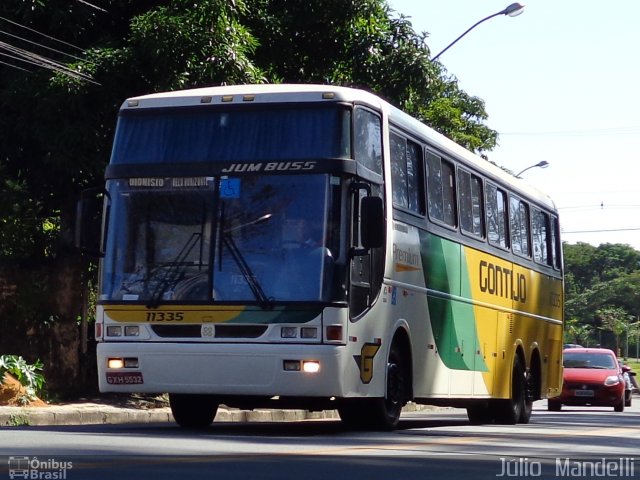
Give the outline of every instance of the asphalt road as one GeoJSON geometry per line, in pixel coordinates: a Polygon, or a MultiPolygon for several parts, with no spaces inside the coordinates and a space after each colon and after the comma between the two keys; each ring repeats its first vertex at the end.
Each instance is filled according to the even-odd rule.
{"type": "Polygon", "coordinates": [[[392,432],[356,432],[345,430],[338,421],[328,420],[281,423],[216,423],[209,429],[199,432],[184,431],[172,424],[17,427],[0,429],[0,478],[56,478],[72,480],[127,479],[278,479],[321,480],[350,478],[371,480],[440,479],[444,480],[513,478],[640,478],[640,397],[636,396],[632,407],[621,413],[601,408],[566,408],[556,413],[547,412],[545,402],[537,402],[531,424],[518,426],[469,425],[464,411],[455,409],[404,414],[399,430],[392,432]]]}

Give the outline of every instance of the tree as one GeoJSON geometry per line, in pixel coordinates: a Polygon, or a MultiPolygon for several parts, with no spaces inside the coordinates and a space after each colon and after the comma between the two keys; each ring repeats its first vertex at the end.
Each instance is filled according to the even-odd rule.
{"type": "Polygon", "coordinates": [[[581,345],[589,345],[593,333],[593,329],[590,325],[582,323],[579,319],[572,319],[566,320],[565,325],[565,343],[573,343],[581,345]]]}
{"type": "MultiPolygon", "coordinates": [[[[487,115],[482,100],[464,93],[439,63],[430,62],[425,33],[417,34],[405,16],[394,17],[384,0],[319,0],[311,2],[300,0],[98,0],[91,2],[70,2],[66,0],[3,0],[0,4],[0,22],[7,35],[0,47],[1,54],[10,43],[12,56],[2,58],[0,81],[0,216],[0,278],[10,276],[19,293],[4,303],[2,319],[12,335],[29,330],[50,336],[52,329],[66,330],[56,342],[61,348],[73,345],[82,290],[77,283],[86,281],[88,266],[72,248],[76,199],[83,188],[101,184],[109,155],[118,108],[126,97],[160,91],[223,84],[274,82],[313,82],[356,86],[372,90],[467,147],[480,152],[493,148],[498,134],[485,125],[487,115]]],[[[50,364],[58,360],[52,352],[50,364]]]]}
{"type": "Polygon", "coordinates": [[[596,317],[601,323],[603,328],[610,331],[614,334],[616,343],[615,348],[616,355],[620,355],[620,338],[623,333],[626,333],[627,325],[629,323],[630,317],[628,313],[624,309],[617,307],[605,307],[596,311],[596,317]]]}

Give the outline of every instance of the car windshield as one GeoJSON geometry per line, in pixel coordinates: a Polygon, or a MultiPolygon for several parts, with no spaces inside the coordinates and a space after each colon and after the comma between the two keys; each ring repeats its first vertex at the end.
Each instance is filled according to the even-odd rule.
{"type": "Polygon", "coordinates": [[[100,300],[144,302],[151,307],[167,302],[226,302],[257,303],[266,307],[277,301],[330,301],[339,283],[334,280],[338,264],[345,261],[339,237],[346,235],[340,224],[340,180],[326,175],[262,175],[242,178],[168,178],[115,180],[109,182],[109,207],[106,248],[100,300]]]}
{"type": "Polygon", "coordinates": [[[617,369],[617,361],[612,355],[607,353],[587,352],[564,352],[563,367],[568,368],[597,369],[617,369]]]}

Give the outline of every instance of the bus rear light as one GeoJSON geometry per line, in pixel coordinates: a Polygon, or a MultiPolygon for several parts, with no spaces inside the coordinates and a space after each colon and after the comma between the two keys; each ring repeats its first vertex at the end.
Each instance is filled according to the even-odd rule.
{"type": "Polygon", "coordinates": [[[302,370],[307,373],[317,373],[320,369],[320,363],[317,361],[303,361],[302,364],[302,370]]]}
{"type": "Polygon", "coordinates": [[[343,327],[340,325],[331,325],[326,327],[326,341],[341,341],[343,338],[343,327]]]}
{"type": "Polygon", "coordinates": [[[106,331],[107,337],[121,337],[122,335],[122,327],[118,325],[108,325],[106,331]]]}
{"type": "Polygon", "coordinates": [[[284,360],[283,363],[283,369],[286,371],[300,371],[301,369],[301,362],[298,360],[284,360]]]}
{"type": "Polygon", "coordinates": [[[96,322],[95,327],[95,338],[97,339],[101,339],[102,337],[102,323],[100,323],[96,322]]]}
{"type": "Polygon", "coordinates": [[[125,367],[124,359],[120,358],[108,358],[107,363],[108,368],[113,369],[121,369],[125,367]]]}

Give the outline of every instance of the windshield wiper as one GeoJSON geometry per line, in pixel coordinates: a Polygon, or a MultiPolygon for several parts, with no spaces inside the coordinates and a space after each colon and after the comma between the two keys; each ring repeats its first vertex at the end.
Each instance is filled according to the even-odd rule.
{"type": "MultiPolygon", "coordinates": [[[[220,224],[222,245],[226,246],[245,279],[249,288],[260,305],[265,310],[273,308],[273,301],[265,293],[263,289],[248,263],[232,237],[231,232],[236,231],[248,226],[267,221],[271,218],[272,214],[266,214],[256,219],[225,230],[225,207],[223,203],[221,210],[220,224]]],[[[222,248],[220,248],[220,261],[219,259],[220,270],[222,267],[222,248]]]]}
{"type": "Polygon", "coordinates": [[[157,308],[166,291],[171,287],[175,286],[184,276],[185,266],[184,262],[191,252],[201,239],[202,234],[194,231],[188,239],[174,260],[168,264],[169,268],[165,272],[162,278],[154,290],[147,305],[147,308],[157,308]]]}
{"type": "Polygon", "coordinates": [[[267,297],[258,280],[241,252],[232,237],[227,234],[223,234],[223,242],[231,254],[253,294],[260,304],[263,309],[271,309],[273,302],[267,297]]]}

